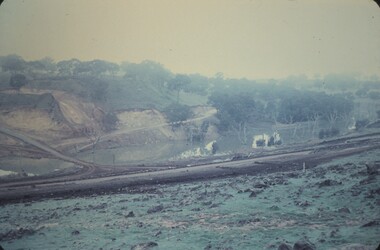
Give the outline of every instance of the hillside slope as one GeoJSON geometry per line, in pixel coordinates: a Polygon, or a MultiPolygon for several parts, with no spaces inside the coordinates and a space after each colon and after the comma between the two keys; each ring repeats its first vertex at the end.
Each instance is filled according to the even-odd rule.
{"type": "MultiPolygon", "coordinates": [[[[174,129],[168,122],[164,114],[156,109],[130,109],[115,111],[116,117],[116,125],[112,131],[106,131],[103,124],[108,113],[95,104],[76,95],[59,90],[36,89],[23,87],[19,91],[11,90],[1,91],[0,125],[18,130],[58,148],[62,150],[71,149],[77,146],[83,149],[89,148],[85,145],[90,145],[95,137],[101,138],[101,148],[116,147],[132,145],[142,145],[175,140],[186,140],[186,130],[181,126],[174,129]]],[[[183,124],[200,126],[204,120],[215,115],[216,109],[205,106],[198,106],[193,108],[193,117],[183,124]]],[[[209,127],[213,132],[207,137],[215,137],[215,127],[209,127]]],[[[7,144],[10,139],[0,138],[2,144],[7,144]]]]}

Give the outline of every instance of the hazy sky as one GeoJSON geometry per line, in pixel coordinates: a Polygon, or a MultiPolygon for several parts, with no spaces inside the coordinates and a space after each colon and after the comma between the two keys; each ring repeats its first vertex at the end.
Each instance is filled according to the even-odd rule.
{"type": "Polygon", "coordinates": [[[57,61],[65,59],[77,58],[81,60],[103,59],[116,62],[126,61],[137,62],[147,59],[159,62],[175,73],[199,73],[210,76],[222,71],[226,77],[269,78],[277,78],[302,74],[312,76],[316,74],[339,73],[360,73],[365,75],[380,74],[380,10],[375,3],[369,0],[219,0],[34,0],[5,0],[0,9],[0,55],[16,53],[28,60],[34,60],[48,56],[57,61]]]}

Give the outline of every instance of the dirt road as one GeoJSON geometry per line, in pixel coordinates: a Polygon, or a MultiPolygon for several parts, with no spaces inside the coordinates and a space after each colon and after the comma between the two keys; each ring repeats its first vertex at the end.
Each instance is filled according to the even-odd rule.
{"type": "Polygon", "coordinates": [[[23,142],[34,146],[39,149],[43,150],[46,153],[56,158],[79,165],[85,168],[85,172],[88,173],[93,172],[95,168],[94,164],[88,162],[82,161],[77,159],[63,154],[57,151],[51,147],[26,135],[22,133],[3,127],[0,127],[0,133],[4,134],[11,137],[23,142]]]}
{"type": "Polygon", "coordinates": [[[108,192],[119,192],[137,186],[162,184],[174,182],[182,182],[237,175],[246,174],[255,174],[294,170],[303,171],[304,163],[307,169],[336,158],[352,155],[366,151],[380,149],[380,137],[377,133],[365,136],[351,137],[323,143],[316,145],[306,145],[302,148],[300,147],[283,149],[280,151],[248,159],[191,166],[184,165],[166,169],[160,168],[155,171],[144,172],[129,174],[120,174],[113,176],[77,179],[70,176],[53,181],[48,179],[31,182],[27,180],[16,182],[0,184],[0,203],[15,202],[26,199],[32,199],[54,197],[65,197],[75,195],[79,195],[94,194],[108,192]]]}

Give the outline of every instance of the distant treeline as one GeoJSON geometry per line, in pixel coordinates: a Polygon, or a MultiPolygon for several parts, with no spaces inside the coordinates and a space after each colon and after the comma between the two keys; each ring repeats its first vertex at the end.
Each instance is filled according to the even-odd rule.
{"type": "Polygon", "coordinates": [[[208,77],[197,74],[174,74],[159,63],[151,61],[144,61],[140,63],[125,62],[118,64],[102,60],[82,61],[74,59],[55,62],[49,58],[33,61],[25,61],[21,56],[13,55],[0,57],[1,72],[0,77],[1,88],[20,88],[24,86],[41,89],[54,89],[67,91],[104,106],[108,110],[119,110],[133,108],[154,108],[165,112],[171,122],[184,120],[191,116],[187,105],[207,104],[214,106],[218,111],[217,115],[219,119],[218,128],[222,131],[233,130],[243,132],[248,124],[252,124],[259,121],[267,121],[276,123],[291,124],[302,122],[316,123],[318,121],[327,121],[333,128],[338,120],[352,120],[355,99],[366,98],[377,102],[380,97],[380,80],[375,76],[362,81],[352,76],[342,75],[330,75],[310,79],[305,76],[291,77],[280,80],[225,79],[221,72],[212,77],[208,77]],[[195,95],[200,100],[198,104],[195,100],[195,95]]]}

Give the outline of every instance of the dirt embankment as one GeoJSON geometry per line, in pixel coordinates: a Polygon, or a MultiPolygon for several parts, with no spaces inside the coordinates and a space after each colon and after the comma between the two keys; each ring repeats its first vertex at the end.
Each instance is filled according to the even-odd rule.
{"type": "Polygon", "coordinates": [[[59,104],[51,93],[37,94],[9,93],[0,93],[0,124],[3,126],[19,130],[31,134],[32,136],[41,137],[49,140],[53,140],[67,136],[71,136],[71,130],[69,126],[66,122],[66,118],[61,111],[59,104]]]}
{"type": "MultiPolygon", "coordinates": [[[[212,117],[216,114],[216,110],[214,108],[203,106],[193,107],[193,112],[194,116],[186,121],[182,122],[185,126],[174,127],[169,124],[165,116],[160,112],[154,109],[142,110],[122,111],[118,113],[118,129],[105,137],[109,138],[118,135],[122,135],[121,139],[125,139],[133,144],[143,144],[156,143],[171,140],[186,140],[187,136],[186,131],[186,125],[191,126],[201,126],[202,122],[212,117]]],[[[215,127],[211,125],[206,133],[206,137],[215,139],[218,135],[217,135],[215,127]]]]}
{"type": "MultiPolygon", "coordinates": [[[[171,126],[162,113],[155,109],[139,110],[122,110],[116,112],[116,130],[105,132],[104,124],[107,114],[93,103],[86,101],[79,97],[63,91],[51,90],[39,90],[24,87],[20,91],[12,90],[1,91],[0,103],[0,125],[20,132],[44,142],[62,152],[77,150],[90,150],[94,141],[98,139],[97,148],[112,148],[133,145],[142,145],[179,140],[185,140],[187,136],[186,127],[201,127],[203,122],[215,118],[216,111],[213,107],[201,106],[193,107],[193,117],[182,123],[186,126],[171,126]]],[[[205,136],[207,140],[214,140],[218,135],[215,126],[210,125],[205,136]]],[[[11,139],[2,135],[0,139],[0,144],[7,145],[17,144],[11,139]]]]}

